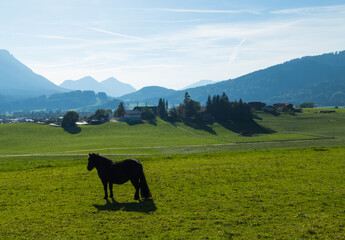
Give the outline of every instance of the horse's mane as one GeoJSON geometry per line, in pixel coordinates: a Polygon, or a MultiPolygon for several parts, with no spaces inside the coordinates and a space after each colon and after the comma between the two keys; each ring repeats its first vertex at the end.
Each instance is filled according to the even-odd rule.
{"type": "Polygon", "coordinates": [[[96,154],[93,153],[92,155],[96,157],[96,159],[100,160],[105,163],[110,164],[114,163],[113,162],[113,161],[107,158],[100,155],[96,154]]]}

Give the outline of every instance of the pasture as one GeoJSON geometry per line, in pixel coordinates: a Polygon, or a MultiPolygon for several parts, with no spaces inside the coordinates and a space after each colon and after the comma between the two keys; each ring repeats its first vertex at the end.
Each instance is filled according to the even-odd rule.
{"type": "MultiPolygon", "coordinates": [[[[267,143],[269,148],[272,142],[288,142],[310,140],[322,140],[327,139],[332,136],[324,136],[319,134],[315,134],[314,129],[310,131],[301,131],[297,132],[286,129],[292,125],[285,127],[284,123],[291,121],[290,116],[285,116],[273,117],[266,113],[262,119],[256,122],[265,127],[259,129],[257,125],[249,126],[255,134],[251,137],[243,137],[239,136],[240,128],[236,125],[222,125],[218,123],[208,124],[193,124],[177,123],[174,125],[159,119],[153,122],[144,121],[138,124],[116,123],[111,122],[100,125],[95,125],[81,126],[75,134],[67,132],[60,128],[53,127],[31,123],[15,124],[6,124],[0,125],[0,155],[39,154],[83,154],[93,151],[105,154],[147,154],[170,153],[179,153],[192,150],[197,152],[204,151],[233,150],[231,149],[245,149],[248,143],[267,143]],[[265,132],[265,129],[271,129],[275,131],[271,133],[265,132]],[[281,122],[282,129],[276,126],[281,122]]],[[[309,119],[298,122],[302,126],[311,119],[309,119]]],[[[242,129],[248,128],[247,126],[242,129]]]]}
{"type": "Polygon", "coordinates": [[[0,125],[0,239],[148,239],[253,239],[266,238],[287,239],[320,238],[345,239],[345,232],[345,157],[345,112],[340,110],[331,114],[316,114],[312,110],[296,115],[283,114],[276,116],[265,113],[258,113],[256,122],[273,134],[259,133],[249,137],[240,137],[235,126],[217,124],[192,125],[193,123],[177,123],[173,125],[158,119],[154,122],[143,122],[139,124],[109,123],[96,126],[82,126],[76,133],[69,133],[60,128],[31,124],[18,124],[0,125]],[[142,162],[147,180],[153,196],[152,200],[142,201],[133,201],[134,189],[131,183],[114,186],[114,200],[104,201],[102,184],[95,170],[87,172],[87,156],[88,152],[97,152],[117,161],[128,157],[114,154],[130,155],[142,162]]]}
{"type": "Polygon", "coordinates": [[[18,157],[10,159],[1,158],[0,239],[69,239],[73,238],[92,239],[240,239],[274,238],[279,239],[323,238],[341,239],[345,238],[345,188],[345,148],[310,148],[295,150],[269,150],[167,155],[157,156],[136,156],[142,162],[153,197],[151,201],[133,201],[134,187],[129,183],[114,186],[114,201],[103,200],[103,188],[95,170],[87,172],[87,156],[61,157],[18,157]]]}

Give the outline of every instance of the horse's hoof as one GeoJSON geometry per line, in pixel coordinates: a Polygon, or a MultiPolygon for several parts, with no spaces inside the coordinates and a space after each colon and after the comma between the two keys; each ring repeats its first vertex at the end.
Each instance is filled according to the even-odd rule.
{"type": "Polygon", "coordinates": [[[108,198],[106,195],[103,199],[107,200],[108,198]]]}
{"type": "Polygon", "coordinates": [[[134,197],[134,200],[139,200],[139,197],[134,197]]]}

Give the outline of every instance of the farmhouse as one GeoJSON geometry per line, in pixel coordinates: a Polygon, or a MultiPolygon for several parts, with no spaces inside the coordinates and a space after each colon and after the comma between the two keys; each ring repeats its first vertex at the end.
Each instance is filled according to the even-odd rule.
{"type": "Polygon", "coordinates": [[[274,108],[279,111],[283,111],[284,109],[288,109],[292,110],[294,109],[292,104],[290,103],[277,103],[273,105],[274,108]]]}
{"type": "Polygon", "coordinates": [[[129,121],[136,121],[141,120],[141,111],[137,110],[126,110],[124,116],[124,120],[129,121]]]}
{"type": "Polygon", "coordinates": [[[141,111],[144,109],[142,108],[147,108],[151,109],[155,116],[156,114],[157,116],[157,106],[149,106],[141,107],[137,106],[132,109],[135,110],[142,112],[141,111]]]}

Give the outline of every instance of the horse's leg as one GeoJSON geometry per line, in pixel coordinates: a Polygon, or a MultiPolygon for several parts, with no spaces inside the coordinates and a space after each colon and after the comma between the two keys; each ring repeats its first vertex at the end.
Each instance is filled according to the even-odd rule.
{"type": "Polygon", "coordinates": [[[109,182],[110,198],[113,198],[113,183],[111,182],[109,182]]]}
{"type": "Polygon", "coordinates": [[[140,186],[139,182],[139,178],[135,178],[131,179],[131,182],[135,188],[136,192],[135,190],[134,200],[139,200],[139,190],[140,186]]]}
{"type": "Polygon", "coordinates": [[[107,188],[107,183],[109,183],[105,180],[103,181],[102,181],[104,188],[104,190],[105,194],[104,199],[108,199],[107,188]]]}

